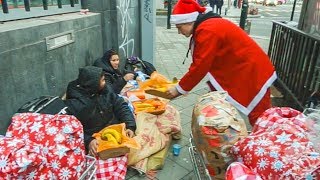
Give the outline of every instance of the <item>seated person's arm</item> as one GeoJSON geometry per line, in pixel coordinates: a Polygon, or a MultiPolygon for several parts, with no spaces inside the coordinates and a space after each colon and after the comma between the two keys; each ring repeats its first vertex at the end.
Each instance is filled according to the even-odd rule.
{"type": "Polygon", "coordinates": [[[133,115],[128,106],[128,105],[124,100],[124,99],[116,95],[113,96],[114,102],[114,113],[117,119],[118,119],[122,122],[126,124],[126,128],[131,130],[131,131],[135,132],[136,128],[136,124],[135,119],[133,115]]]}
{"type": "Polygon", "coordinates": [[[105,78],[107,86],[110,86],[115,93],[118,94],[121,92],[122,88],[126,85],[127,81],[124,81],[126,80],[122,77],[123,78],[118,78],[117,80],[112,77],[113,76],[109,74],[105,74],[105,78]]]}

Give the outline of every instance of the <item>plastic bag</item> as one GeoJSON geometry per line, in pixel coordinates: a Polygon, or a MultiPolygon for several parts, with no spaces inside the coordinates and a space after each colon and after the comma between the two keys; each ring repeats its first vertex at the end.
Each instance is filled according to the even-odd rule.
{"type": "Polygon", "coordinates": [[[96,133],[93,134],[92,137],[96,138],[98,141],[99,146],[98,144],[97,152],[101,152],[101,151],[110,149],[122,147],[126,147],[136,149],[140,149],[140,144],[137,143],[133,138],[129,138],[126,134],[125,129],[125,125],[126,124],[122,123],[120,124],[111,125],[101,130],[100,132],[96,133]],[[121,144],[109,143],[111,142],[106,141],[101,139],[102,133],[102,132],[107,129],[113,129],[120,133],[121,135],[122,140],[121,144]]]}
{"type": "Polygon", "coordinates": [[[320,153],[320,110],[308,108],[303,112],[307,117],[306,121],[306,125],[309,130],[307,134],[310,141],[311,141],[313,145],[315,150],[319,153],[320,153]]]}

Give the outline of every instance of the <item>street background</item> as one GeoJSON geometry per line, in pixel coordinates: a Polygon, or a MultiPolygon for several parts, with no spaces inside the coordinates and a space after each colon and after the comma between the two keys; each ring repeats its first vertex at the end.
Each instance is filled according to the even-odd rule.
{"type": "MultiPolygon", "coordinates": [[[[182,139],[171,143],[167,159],[166,157],[164,168],[152,176],[147,177],[139,175],[135,170],[129,169],[126,178],[131,180],[142,179],[176,180],[178,179],[185,180],[196,180],[188,149],[189,147],[189,140],[191,132],[191,124],[193,107],[199,97],[209,91],[205,83],[206,79],[203,79],[187,96],[183,96],[171,101],[170,104],[177,108],[179,111],[181,116],[182,134],[183,134],[182,139]],[[172,145],[176,143],[180,144],[183,147],[179,156],[173,156],[172,149],[172,145]]],[[[187,52],[189,41],[189,39],[177,33],[177,29],[172,25],[170,29],[167,29],[167,16],[156,16],[156,61],[155,66],[157,71],[169,78],[177,77],[179,79],[187,72],[192,58],[187,58],[186,63],[182,64],[187,52]]],[[[269,44],[272,26],[272,20],[283,21],[289,21],[291,16],[292,8],[292,4],[287,4],[276,6],[264,6],[255,4],[254,6],[259,8],[259,14],[256,16],[249,16],[248,20],[252,22],[250,35],[260,46],[267,54],[269,44]]],[[[222,15],[223,17],[228,19],[236,24],[239,24],[240,18],[241,10],[232,6],[226,15],[222,15]]],[[[301,5],[297,4],[293,20],[298,22],[301,5]]],[[[248,130],[252,129],[251,128],[247,121],[248,130]]]]}

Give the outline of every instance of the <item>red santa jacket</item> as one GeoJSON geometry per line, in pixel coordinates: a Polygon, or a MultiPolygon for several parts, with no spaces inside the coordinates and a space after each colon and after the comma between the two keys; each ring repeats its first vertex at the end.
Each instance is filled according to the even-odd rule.
{"type": "Polygon", "coordinates": [[[189,68],[189,70],[183,77],[177,86],[177,90],[182,94],[185,94],[198,84],[206,75],[210,82],[215,89],[221,91],[227,91],[229,95],[227,100],[247,116],[260,101],[268,89],[277,78],[274,68],[268,57],[263,51],[245,32],[230,21],[220,18],[209,18],[200,23],[194,31],[193,36],[191,40],[193,61],[189,68]]]}

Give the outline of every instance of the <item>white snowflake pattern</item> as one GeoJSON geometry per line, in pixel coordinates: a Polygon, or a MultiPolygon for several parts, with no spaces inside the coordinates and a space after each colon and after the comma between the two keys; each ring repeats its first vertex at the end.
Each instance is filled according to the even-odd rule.
{"type": "Polygon", "coordinates": [[[57,134],[54,140],[56,141],[54,142],[60,143],[64,141],[65,139],[64,135],[61,134],[57,134]]]}
{"type": "Polygon", "coordinates": [[[0,170],[4,172],[8,171],[9,169],[7,158],[5,156],[1,156],[0,159],[0,170]]]}
{"type": "Polygon", "coordinates": [[[37,141],[42,141],[43,140],[45,136],[43,132],[40,132],[36,133],[35,137],[37,141]]]}
{"type": "Polygon", "coordinates": [[[69,125],[65,125],[67,126],[64,126],[62,131],[64,132],[62,133],[69,134],[73,132],[73,128],[69,125]]]}
{"type": "Polygon", "coordinates": [[[67,168],[62,168],[59,174],[59,178],[60,177],[59,179],[68,179],[71,177],[71,171],[67,168]]]}
{"type": "Polygon", "coordinates": [[[304,138],[305,136],[305,134],[300,132],[295,135],[298,136],[300,138],[304,138]]]}
{"type": "Polygon", "coordinates": [[[82,165],[78,165],[78,167],[77,165],[75,169],[77,173],[80,173],[82,170],[82,165]]]}
{"type": "Polygon", "coordinates": [[[0,146],[0,153],[1,155],[4,151],[4,147],[2,146],[0,146]]]}
{"type": "Polygon", "coordinates": [[[266,146],[270,146],[271,144],[271,142],[268,138],[264,137],[260,137],[258,140],[257,145],[266,146]]]}
{"type": "Polygon", "coordinates": [[[30,128],[31,132],[30,130],[31,133],[35,132],[39,132],[40,128],[44,127],[43,126],[42,122],[34,122],[32,126],[30,128]]]}
{"type": "Polygon", "coordinates": [[[293,135],[291,134],[287,134],[284,132],[283,131],[281,135],[276,135],[277,139],[275,142],[280,142],[278,143],[284,144],[286,142],[292,140],[289,138],[293,135]]]}
{"type": "Polygon", "coordinates": [[[52,162],[50,166],[54,169],[56,170],[60,168],[60,162],[56,160],[52,161],[52,162]]]}
{"type": "Polygon", "coordinates": [[[310,173],[306,173],[305,175],[305,179],[308,180],[314,180],[316,178],[310,173]]]}
{"type": "Polygon", "coordinates": [[[18,143],[21,143],[21,141],[15,140],[11,140],[13,141],[8,141],[7,143],[8,147],[17,147],[18,143]]]}
{"type": "Polygon", "coordinates": [[[262,155],[266,154],[266,152],[264,148],[260,147],[259,147],[255,150],[255,154],[258,156],[264,156],[262,155]]]}
{"type": "Polygon", "coordinates": [[[255,141],[254,140],[250,140],[246,146],[248,148],[251,150],[252,150],[254,145],[255,145],[255,141]]]}
{"type": "Polygon", "coordinates": [[[296,149],[300,148],[301,146],[302,145],[298,142],[296,141],[292,143],[291,146],[292,147],[296,149]]]}
{"type": "Polygon", "coordinates": [[[36,178],[37,172],[35,171],[33,171],[29,173],[27,177],[27,180],[31,180],[36,178]]]}
{"type": "Polygon", "coordinates": [[[271,151],[269,155],[271,155],[269,156],[276,159],[280,156],[279,155],[277,151],[271,151]]]}
{"type": "Polygon", "coordinates": [[[73,155],[69,156],[67,160],[69,165],[74,164],[75,163],[75,159],[73,155]]]}
{"type": "Polygon", "coordinates": [[[46,133],[49,135],[55,135],[58,131],[57,127],[49,127],[48,129],[47,127],[46,133]]]}
{"type": "Polygon", "coordinates": [[[61,145],[57,145],[57,149],[59,149],[54,153],[60,157],[58,158],[61,158],[66,155],[66,152],[70,149],[66,147],[61,145]]]}
{"type": "Polygon", "coordinates": [[[248,164],[250,164],[252,160],[252,154],[248,153],[247,153],[244,158],[244,161],[248,164]]]}
{"type": "Polygon", "coordinates": [[[67,143],[69,144],[73,144],[75,141],[76,140],[74,136],[73,135],[69,135],[67,138],[67,143]]]}
{"type": "Polygon", "coordinates": [[[272,170],[273,169],[277,172],[282,170],[284,167],[284,165],[282,161],[278,160],[274,162],[272,166],[272,170]]]}
{"type": "Polygon", "coordinates": [[[22,137],[22,139],[26,141],[29,140],[29,134],[24,134],[22,137]]]}
{"type": "Polygon", "coordinates": [[[78,147],[74,150],[74,154],[77,155],[81,154],[82,152],[81,148],[79,147],[78,147]]]}
{"type": "Polygon", "coordinates": [[[266,158],[262,158],[257,161],[258,169],[260,170],[264,170],[268,167],[266,166],[269,166],[269,162],[266,158]]]}
{"type": "Polygon", "coordinates": [[[240,150],[238,146],[233,146],[232,150],[234,154],[238,154],[240,150]]]}
{"type": "Polygon", "coordinates": [[[73,121],[72,124],[73,127],[77,129],[78,127],[79,129],[79,123],[77,121],[73,121]]]}

